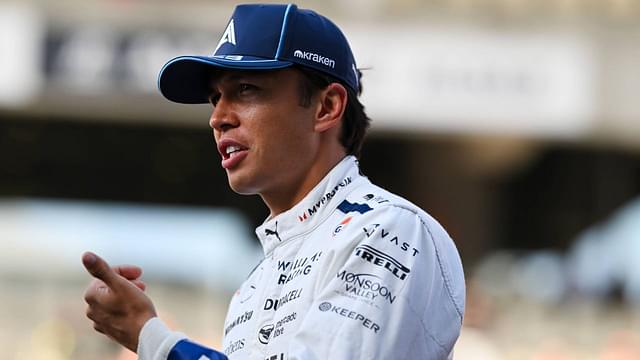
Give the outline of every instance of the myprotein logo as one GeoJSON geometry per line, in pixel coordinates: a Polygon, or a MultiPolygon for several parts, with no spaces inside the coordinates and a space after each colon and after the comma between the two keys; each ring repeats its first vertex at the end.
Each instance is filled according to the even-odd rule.
{"type": "Polygon", "coordinates": [[[294,57],[303,59],[315,62],[335,69],[335,60],[312,52],[298,50],[294,50],[294,57]]]}
{"type": "Polygon", "coordinates": [[[364,244],[356,247],[354,255],[377,266],[385,268],[400,280],[405,280],[410,271],[411,270],[389,255],[368,245],[364,244]]]}
{"type": "Polygon", "coordinates": [[[374,301],[379,298],[385,299],[387,301],[392,305],[397,296],[394,296],[389,288],[380,282],[380,277],[374,274],[360,273],[352,273],[344,270],[336,275],[340,279],[344,282],[345,288],[345,293],[348,295],[367,300],[374,301]]]}
{"type": "Polygon", "coordinates": [[[345,177],[342,181],[335,185],[333,189],[325,194],[313,204],[313,206],[307,209],[303,214],[298,216],[300,222],[303,222],[309,219],[314,215],[328,202],[335,196],[338,191],[345,187],[349,185],[352,181],[351,177],[345,177]]]}

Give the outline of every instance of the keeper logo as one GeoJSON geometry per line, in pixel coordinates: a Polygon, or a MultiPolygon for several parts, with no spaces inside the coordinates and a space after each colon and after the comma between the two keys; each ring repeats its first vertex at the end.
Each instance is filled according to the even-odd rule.
{"type": "Polygon", "coordinates": [[[315,62],[335,69],[335,60],[315,53],[304,51],[298,50],[294,50],[294,57],[303,59],[315,62]]]}
{"type": "Polygon", "coordinates": [[[318,308],[321,312],[337,315],[350,319],[359,323],[364,327],[371,330],[377,334],[382,327],[373,320],[358,312],[342,307],[336,306],[328,302],[322,302],[318,308]]]}

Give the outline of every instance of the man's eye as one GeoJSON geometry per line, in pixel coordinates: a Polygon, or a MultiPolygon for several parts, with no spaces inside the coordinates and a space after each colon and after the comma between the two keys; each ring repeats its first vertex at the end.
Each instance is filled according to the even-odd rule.
{"type": "Polygon", "coordinates": [[[240,85],[239,83],[239,89],[240,93],[244,93],[250,91],[255,90],[258,88],[254,85],[245,83],[241,83],[240,85]]]}

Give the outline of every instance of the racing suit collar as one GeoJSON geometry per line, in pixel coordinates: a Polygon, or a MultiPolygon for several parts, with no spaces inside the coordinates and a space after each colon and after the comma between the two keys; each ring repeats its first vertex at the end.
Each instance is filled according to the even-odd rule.
{"type": "Polygon", "coordinates": [[[366,178],[360,175],[357,159],[353,156],[346,156],[297,204],[290,209],[272,218],[267,219],[263,224],[256,228],[256,234],[262,245],[265,255],[268,256],[276,247],[313,229],[329,216],[354,187],[354,182],[366,181],[366,178]]]}

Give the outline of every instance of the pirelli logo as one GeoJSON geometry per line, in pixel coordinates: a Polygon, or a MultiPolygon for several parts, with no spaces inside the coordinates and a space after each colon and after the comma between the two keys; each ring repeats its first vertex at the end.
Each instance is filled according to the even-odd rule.
{"type": "Polygon", "coordinates": [[[356,247],[354,255],[362,259],[375,265],[386,269],[399,279],[404,281],[411,270],[389,255],[369,245],[364,244],[356,247]]]}

